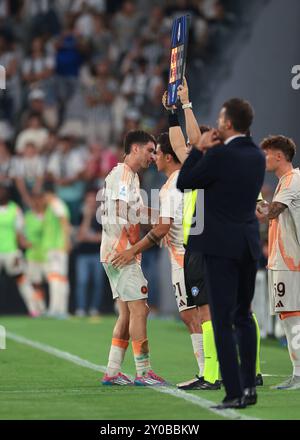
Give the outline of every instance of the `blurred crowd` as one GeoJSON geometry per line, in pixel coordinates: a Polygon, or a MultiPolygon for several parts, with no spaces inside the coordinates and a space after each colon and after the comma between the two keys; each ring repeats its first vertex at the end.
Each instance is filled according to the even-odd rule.
{"type": "Polygon", "coordinates": [[[23,206],[28,205],[30,189],[39,185],[45,178],[54,181],[57,193],[68,205],[71,211],[71,222],[76,225],[79,217],[78,209],[83,199],[85,187],[90,184],[98,186],[109,171],[122,157],[122,141],[124,133],[130,129],[143,128],[157,135],[166,128],[166,121],[161,104],[161,97],[167,83],[170,54],[170,35],[173,18],[187,13],[192,16],[192,25],[189,60],[203,59],[212,53],[211,43],[218,27],[228,18],[222,2],[218,0],[133,1],[129,0],[0,0],[0,64],[6,68],[6,90],[0,93],[0,176],[14,180],[23,206]]]}
{"type": "MultiPolygon", "coordinates": [[[[56,197],[63,201],[70,214],[72,244],[80,255],[82,240],[79,236],[91,190],[99,189],[110,170],[123,159],[122,140],[128,130],[141,128],[157,135],[166,129],[166,117],[160,102],[167,83],[170,57],[170,33],[173,19],[184,14],[189,14],[192,18],[188,58],[190,70],[198,61],[205,63],[213,55],[219,31],[232,20],[228,0],[0,0],[0,65],[6,69],[6,90],[0,90],[0,182],[10,186],[13,199],[25,212],[33,207],[33,194],[41,193],[46,182],[53,184],[56,197]]],[[[145,261],[149,271],[150,291],[158,292],[158,287],[150,288],[156,281],[157,249],[147,254],[145,261]]],[[[150,169],[142,177],[142,185],[146,189],[161,186],[161,178],[150,169]]],[[[85,313],[85,305],[78,300],[76,307],[79,314],[85,313]]],[[[159,298],[153,298],[154,308],[159,306],[159,298]]],[[[93,251],[96,256],[95,236],[93,236],[93,251]]],[[[77,274],[89,271],[80,269],[77,274]]],[[[89,282],[86,276],[82,284],[89,282]]],[[[101,283],[100,277],[94,283],[101,283]]]]}

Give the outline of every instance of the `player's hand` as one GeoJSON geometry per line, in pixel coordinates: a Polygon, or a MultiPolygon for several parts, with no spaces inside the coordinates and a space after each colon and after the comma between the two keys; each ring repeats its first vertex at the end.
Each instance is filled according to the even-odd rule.
{"type": "Polygon", "coordinates": [[[182,105],[190,102],[189,99],[189,91],[186,79],[184,76],[182,85],[179,85],[177,89],[177,94],[179,98],[182,105]]]}
{"type": "Polygon", "coordinates": [[[215,146],[220,144],[220,141],[217,129],[213,129],[208,131],[201,135],[199,142],[194,146],[200,151],[204,152],[211,148],[215,147],[215,146]]]}
{"type": "Polygon", "coordinates": [[[112,260],[112,264],[115,268],[119,268],[126,265],[130,263],[135,259],[135,255],[131,248],[115,255],[113,259],[112,260]]]}
{"type": "Polygon", "coordinates": [[[266,223],[269,221],[268,216],[269,208],[269,204],[267,201],[263,200],[256,204],[256,216],[260,223],[266,223]]]}
{"type": "Polygon", "coordinates": [[[176,110],[176,106],[175,105],[169,106],[167,103],[167,98],[168,96],[167,91],[165,91],[162,97],[162,103],[165,109],[168,111],[176,110]]]}

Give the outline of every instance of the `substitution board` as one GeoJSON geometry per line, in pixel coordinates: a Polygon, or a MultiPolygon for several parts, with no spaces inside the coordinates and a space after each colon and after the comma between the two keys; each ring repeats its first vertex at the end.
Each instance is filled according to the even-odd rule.
{"type": "Polygon", "coordinates": [[[168,93],[168,105],[170,106],[176,104],[177,98],[177,89],[180,84],[182,84],[182,80],[185,73],[186,59],[190,18],[187,14],[174,20],[172,28],[171,41],[171,54],[169,74],[168,93]]]}

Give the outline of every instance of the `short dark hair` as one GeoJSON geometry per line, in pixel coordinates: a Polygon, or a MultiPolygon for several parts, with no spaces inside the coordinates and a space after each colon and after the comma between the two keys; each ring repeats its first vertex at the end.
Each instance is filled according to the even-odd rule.
{"type": "Polygon", "coordinates": [[[278,150],[282,152],[285,156],[285,157],[288,162],[292,162],[293,159],[296,153],[296,146],[294,141],[290,138],[286,137],[282,135],[271,135],[267,137],[262,140],[261,144],[261,148],[264,150],[278,150]]]}
{"type": "Polygon", "coordinates": [[[150,134],[144,131],[140,130],[131,130],[133,131],[129,131],[125,137],[124,141],[124,145],[125,155],[130,154],[132,145],[135,144],[145,145],[149,142],[153,142],[156,147],[156,141],[154,137],[150,134]]]}
{"type": "Polygon", "coordinates": [[[223,108],[225,108],[226,113],[226,117],[230,120],[233,126],[234,130],[243,133],[248,133],[251,125],[253,121],[254,113],[253,109],[249,102],[238,98],[234,98],[227,101],[223,104],[223,108]]]}
{"type": "Polygon", "coordinates": [[[180,162],[171,145],[169,135],[167,132],[164,132],[159,135],[157,139],[157,144],[159,144],[161,150],[164,155],[169,154],[172,156],[175,163],[180,163],[180,162]]]}

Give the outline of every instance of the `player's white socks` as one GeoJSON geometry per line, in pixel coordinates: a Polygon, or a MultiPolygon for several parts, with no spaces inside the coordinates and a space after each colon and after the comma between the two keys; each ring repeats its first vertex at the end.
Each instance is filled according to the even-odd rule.
{"type": "Polygon", "coordinates": [[[286,337],[287,337],[288,347],[290,358],[293,365],[293,375],[300,376],[300,316],[294,316],[288,317],[284,314],[284,319],[280,320],[285,331],[286,337]]]}
{"type": "Polygon", "coordinates": [[[117,375],[121,370],[121,365],[122,365],[129,342],[128,341],[115,338],[112,339],[112,344],[110,350],[107,368],[106,370],[106,374],[111,377],[117,375]]]}
{"type": "Polygon", "coordinates": [[[203,339],[203,334],[201,333],[195,333],[190,335],[191,337],[193,348],[194,354],[196,358],[199,368],[199,377],[203,377],[204,367],[204,360],[203,339]]]}
{"type": "Polygon", "coordinates": [[[49,314],[54,315],[58,314],[59,315],[65,315],[68,311],[69,286],[68,280],[63,280],[54,278],[49,280],[49,300],[50,298],[49,305],[49,314]]]}
{"type": "Polygon", "coordinates": [[[36,303],[35,296],[35,292],[33,287],[25,276],[22,276],[22,277],[18,279],[17,283],[19,291],[29,313],[33,315],[38,313],[39,311],[36,303]]]}

